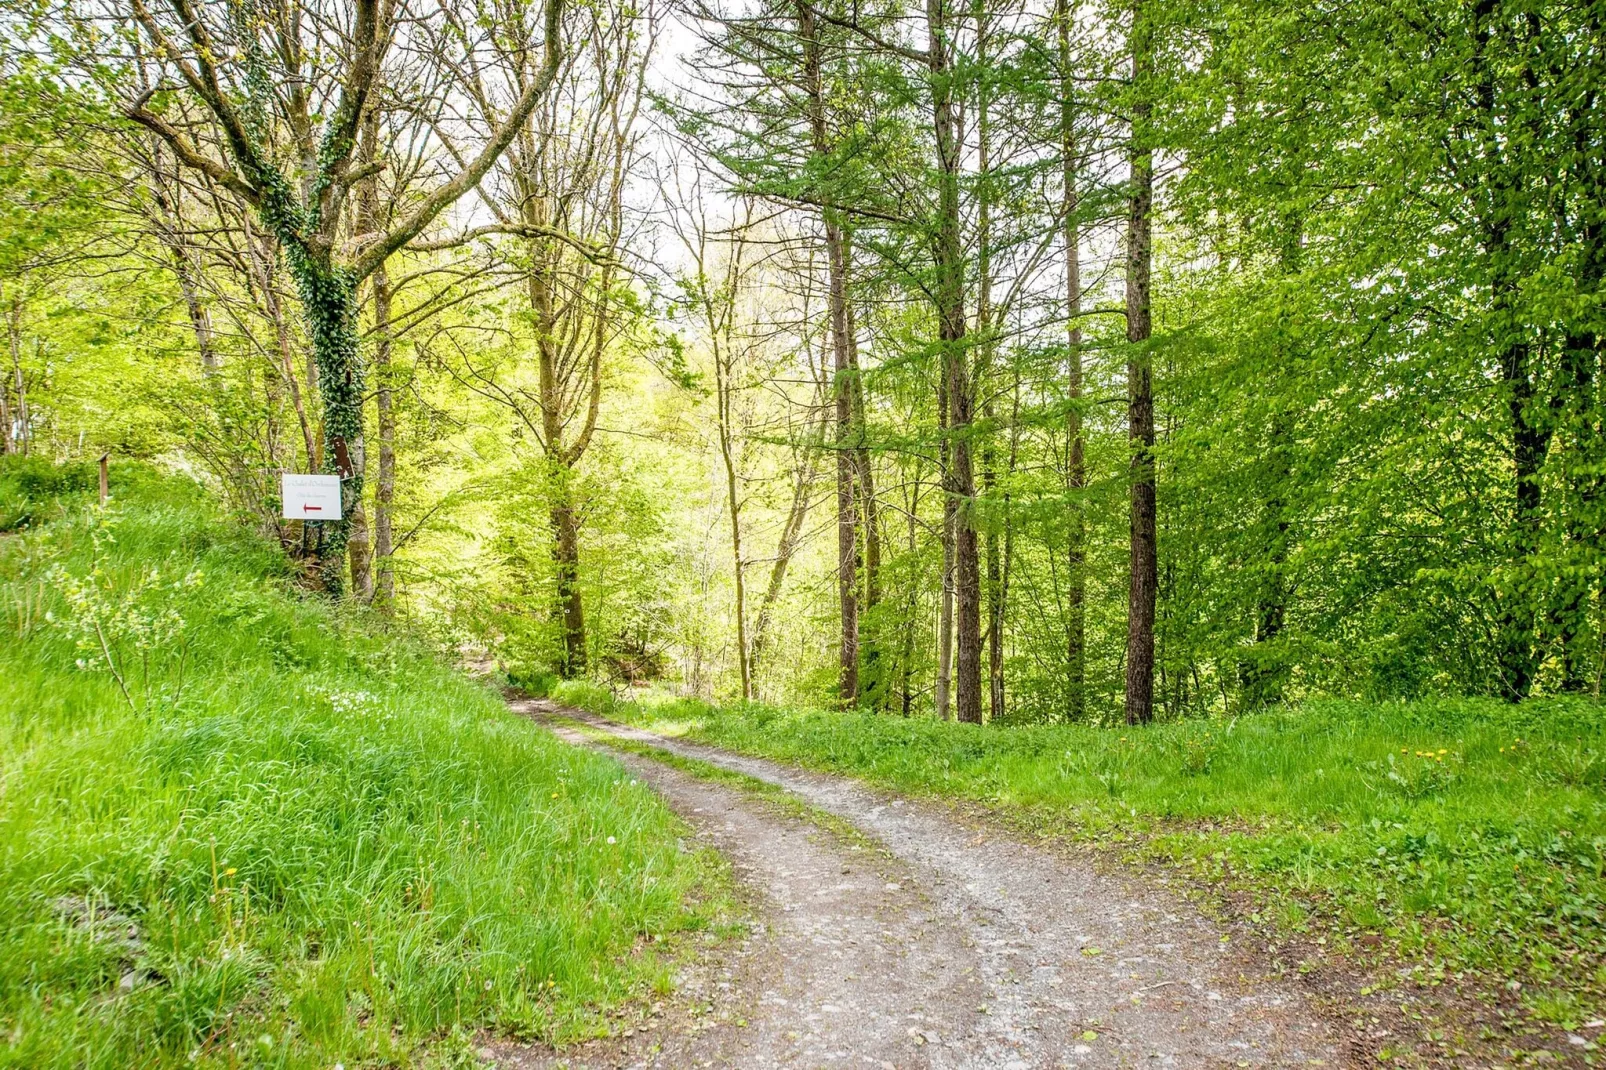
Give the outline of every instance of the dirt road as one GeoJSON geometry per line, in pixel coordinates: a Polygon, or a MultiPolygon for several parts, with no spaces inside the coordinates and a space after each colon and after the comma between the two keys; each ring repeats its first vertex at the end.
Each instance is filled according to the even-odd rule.
{"type": "Polygon", "coordinates": [[[1176,895],[1070,858],[1015,841],[991,826],[971,825],[945,809],[888,796],[851,781],[660,737],[533,699],[513,704],[574,743],[596,745],[561,719],[765,780],[851,825],[869,839],[833,834],[738,787],[714,783],[645,757],[615,755],[726,856],[756,900],[762,923],[737,951],[689,972],[684,986],[702,1013],[648,1017],[628,1036],[562,1054],[497,1047],[499,1065],[523,1067],[801,1067],[955,1068],[1340,1066],[1347,1062],[1341,1043],[1291,983],[1263,976],[1256,963],[1176,895]]]}

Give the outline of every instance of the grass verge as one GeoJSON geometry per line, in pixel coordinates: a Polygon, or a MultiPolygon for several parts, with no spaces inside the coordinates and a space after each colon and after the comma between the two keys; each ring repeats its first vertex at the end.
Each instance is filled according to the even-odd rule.
{"type": "Polygon", "coordinates": [[[628,703],[561,687],[558,697],[664,732],[747,753],[856,776],[896,791],[980,802],[1023,827],[1174,864],[1209,886],[1250,891],[1260,905],[1250,921],[1306,938],[1315,956],[1388,954],[1409,967],[1394,983],[1472,985],[1484,991],[1518,992],[1528,1014],[1572,1030],[1601,1017],[1606,999],[1606,722],[1598,705],[1582,701],[1536,701],[1521,706],[1466,700],[1383,705],[1329,700],[1225,721],[1189,722],[1133,730],[1072,726],[998,728],[871,715],[712,705],[649,695],[628,703]]]}
{"type": "Polygon", "coordinates": [[[687,828],[613,761],[565,745],[506,710],[498,695],[455,674],[422,644],[368,616],[291,593],[279,552],[217,519],[192,485],[135,472],[104,512],[53,487],[48,503],[11,502],[30,519],[0,539],[0,1067],[430,1065],[466,1052],[476,1028],[561,1042],[601,1032],[609,1009],[670,985],[675,942],[655,938],[706,928],[723,914],[730,881],[716,857],[681,847],[687,828]]]}

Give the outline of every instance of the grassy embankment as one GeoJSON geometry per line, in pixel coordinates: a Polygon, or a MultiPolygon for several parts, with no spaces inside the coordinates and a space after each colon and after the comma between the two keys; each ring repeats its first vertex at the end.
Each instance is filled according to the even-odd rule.
{"type": "Polygon", "coordinates": [[[650,938],[707,926],[721,908],[725,877],[715,858],[681,851],[682,825],[614,762],[566,747],[505,709],[494,694],[452,672],[422,644],[365,617],[289,591],[281,555],[215,517],[194,487],[131,467],[114,473],[114,505],[103,513],[92,505],[92,473],[0,468],[0,847],[0,1065],[114,1067],[145,1065],[307,1066],[448,1063],[479,1028],[564,1040],[599,1030],[608,1009],[667,983],[673,956],[650,938]]]}
{"type": "Polygon", "coordinates": [[[1390,953],[1416,965],[1411,978],[1383,982],[1436,985],[1461,973],[1487,990],[1517,981],[1523,1001],[1537,1017],[1574,1028],[1602,1014],[1606,971],[1606,709],[1587,701],[1535,701],[1519,706],[1474,700],[1379,704],[1327,700],[1223,721],[1194,721],[1137,729],[1060,726],[996,728],[884,716],[710,705],[656,696],[618,705],[597,689],[568,687],[560,697],[658,730],[748,753],[857,776],[898,791],[978,801],[1032,830],[1101,843],[1177,865],[1207,883],[1253,891],[1262,907],[1251,920],[1300,937],[1313,955],[1390,953]]]}

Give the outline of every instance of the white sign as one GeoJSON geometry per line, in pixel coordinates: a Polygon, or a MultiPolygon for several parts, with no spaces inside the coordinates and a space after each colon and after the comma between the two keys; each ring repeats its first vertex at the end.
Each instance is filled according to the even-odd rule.
{"type": "Polygon", "coordinates": [[[282,479],[283,519],[338,520],[342,517],[340,479],[334,475],[312,475],[284,473],[282,479]]]}

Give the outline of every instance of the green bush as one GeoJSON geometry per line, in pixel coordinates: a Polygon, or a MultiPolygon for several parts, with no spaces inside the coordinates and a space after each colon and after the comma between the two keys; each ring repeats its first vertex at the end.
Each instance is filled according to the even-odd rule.
{"type": "Polygon", "coordinates": [[[568,680],[555,682],[550,691],[550,696],[560,703],[605,715],[614,712],[618,703],[612,692],[605,686],[589,680],[568,680]]]}
{"type": "Polygon", "coordinates": [[[515,664],[507,669],[506,674],[509,684],[533,698],[547,698],[562,680],[555,672],[522,664],[515,664]]]}
{"type": "Polygon", "coordinates": [[[37,522],[51,509],[58,513],[64,501],[86,500],[90,494],[98,491],[98,473],[96,464],[86,461],[57,466],[45,458],[36,456],[0,455],[0,532],[15,531],[37,522]]]}

